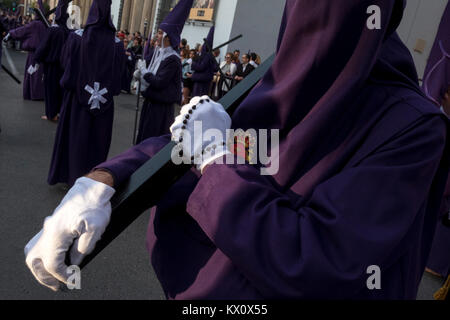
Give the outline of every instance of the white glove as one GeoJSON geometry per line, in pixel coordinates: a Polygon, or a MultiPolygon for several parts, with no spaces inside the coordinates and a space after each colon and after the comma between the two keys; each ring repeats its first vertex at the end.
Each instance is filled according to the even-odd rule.
{"type": "Polygon", "coordinates": [[[142,75],[144,75],[149,72],[147,69],[146,65],[146,61],[142,59],[139,59],[137,65],[137,69],[140,71],[142,75]]]}
{"type": "Polygon", "coordinates": [[[11,36],[9,32],[4,38],[3,40],[5,43],[8,42],[11,36]]]}
{"type": "Polygon", "coordinates": [[[137,63],[137,69],[140,70],[143,68],[146,68],[146,61],[142,59],[139,59],[137,63]]]}
{"type": "Polygon", "coordinates": [[[135,79],[141,83],[141,92],[142,92],[146,91],[149,85],[149,84],[146,80],[145,82],[144,76],[149,72],[146,67],[146,61],[141,59],[139,59],[137,63],[137,69],[134,74],[135,79]]]}
{"type": "Polygon", "coordinates": [[[172,141],[179,143],[182,150],[182,158],[185,163],[193,163],[197,165],[197,169],[203,172],[203,170],[206,166],[222,156],[230,153],[227,148],[226,142],[228,138],[228,134],[227,130],[231,128],[231,119],[221,104],[215,102],[207,96],[193,98],[190,103],[182,107],[180,115],[176,117],[174,124],[170,128],[172,135],[172,141]],[[194,127],[199,128],[194,131],[194,127]],[[201,131],[199,130],[201,125],[201,131]]]}
{"type": "Polygon", "coordinates": [[[97,242],[101,237],[110,221],[111,209],[110,200],[115,193],[114,189],[102,183],[84,177],[77,180],[75,184],[69,191],[55,211],[52,216],[46,218],[43,229],[25,246],[26,263],[34,276],[41,284],[55,291],[59,290],[60,282],[67,283],[68,276],[65,261],[68,252],[71,265],[79,265],[87,254],[92,252],[97,242]]]}

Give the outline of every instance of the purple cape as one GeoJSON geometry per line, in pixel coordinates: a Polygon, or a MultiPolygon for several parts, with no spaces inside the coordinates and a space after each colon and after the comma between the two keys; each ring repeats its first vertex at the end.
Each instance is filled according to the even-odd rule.
{"type": "MultiPolygon", "coordinates": [[[[201,176],[193,169],[176,183],[152,211],[147,238],[151,261],[168,299],[415,299],[431,246],[450,162],[448,155],[448,120],[422,95],[411,55],[394,32],[403,16],[403,1],[326,1],[288,0],[283,18],[275,61],[263,79],[238,108],[233,117],[233,128],[280,129],[279,172],[273,176],[262,176],[257,166],[212,164],[201,176]],[[367,6],[377,4],[383,13],[381,30],[369,30],[366,25],[367,6]],[[381,273],[381,290],[369,290],[370,266],[379,266],[381,273]]],[[[112,172],[117,186],[124,183],[129,176],[168,142],[170,136],[147,140],[123,154],[99,166],[112,172]]]]}

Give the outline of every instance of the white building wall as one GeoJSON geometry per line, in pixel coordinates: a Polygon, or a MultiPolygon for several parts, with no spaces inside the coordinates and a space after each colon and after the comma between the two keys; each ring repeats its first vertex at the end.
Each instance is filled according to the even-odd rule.
{"type": "MultiPolygon", "coordinates": [[[[216,6],[215,15],[215,22],[214,47],[229,40],[231,37],[231,31],[235,18],[236,7],[239,0],[220,0],[216,6]]],[[[196,21],[190,21],[184,28],[181,37],[187,39],[189,44],[193,48],[198,43],[202,44],[210,29],[211,23],[196,21]]],[[[226,47],[221,50],[221,58],[224,58],[226,47]]]]}
{"type": "MultiPolygon", "coordinates": [[[[279,29],[285,2],[284,0],[217,0],[215,24],[216,25],[214,47],[239,34],[243,34],[243,38],[220,50],[222,61],[226,52],[238,49],[243,53],[253,51],[259,54],[263,60],[275,51],[279,29]]],[[[403,20],[398,30],[400,36],[412,53],[420,78],[422,78],[432,46],[444,11],[449,0],[408,0],[403,20]],[[425,39],[425,50],[421,53],[414,50],[418,39],[425,39]]],[[[182,34],[182,38],[186,38],[192,48],[197,43],[202,43],[208,32],[211,24],[191,21],[185,27],[182,34]]],[[[113,0],[113,7],[115,2],[120,0],[113,0]]]]}
{"type": "MultiPolygon", "coordinates": [[[[235,49],[240,49],[241,53],[246,53],[250,50],[259,54],[263,60],[270,56],[275,51],[278,34],[285,2],[284,0],[220,0],[216,8],[215,29],[214,47],[242,33],[243,38],[221,49],[221,59],[223,59],[227,51],[232,51],[235,49]]],[[[192,48],[197,43],[203,43],[203,39],[207,36],[211,25],[206,23],[202,27],[202,22],[194,21],[185,26],[182,34],[182,38],[186,38],[192,48]]]]}
{"type": "Polygon", "coordinates": [[[120,9],[120,4],[121,0],[112,0],[111,11],[112,20],[114,24],[116,27],[116,29],[118,25],[118,21],[120,9]]]}
{"type": "Polygon", "coordinates": [[[284,8],[285,4],[285,0],[239,0],[238,3],[232,29],[232,35],[243,34],[243,38],[230,45],[230,52],[238,48],[243,55],[249,51],[254,52],[260,55],[263,61],[275,52],[284,8]]]}
{"type": "MultiPolygon", "coordinates": [[[[218,4],[217,11],[216,21],[215,38],[214,45],[217,46],[228,41],[238,34],[232,34],[232,28],[235,21],[235,15],[237,7],[238,2],[243,0],[220,0],[218,4]]],[[[221,48],[221,53],[220,57],[223,61],[227,51],[227,47],[221,48]]]]}
{"type": "Polygon", "coordinates": [[[408,0],[403,20],[398,30],[399,35],[410,50],[413,56],[419,76],[422,79],[432,47],[434,43],[440,22],[448,1],[449,0],[408,0]],[[422,39],[425,40],[425,49],[422,54],[414,50],[418,39],[422,39]]]}
{"type": "MultiPolygon", "coordinates": [[[[197,43],[202,44],[203,42],[203,38],[206,38],[210,28],[210,26],[203,26],[197,22],[194,22],[194,24],[190,23],[185,25],[181,36],[182,40],[184,37],[188,42],[189,46],[193,49],[197,43]]],[[[217,43],[217,39],[214,39],[214,44],[217,43]]]]}

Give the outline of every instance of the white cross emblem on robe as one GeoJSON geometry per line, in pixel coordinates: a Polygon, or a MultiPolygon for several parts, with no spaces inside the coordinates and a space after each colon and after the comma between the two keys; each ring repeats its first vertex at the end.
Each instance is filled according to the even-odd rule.
{"type": "Polygon", "coordinates": [[[100,91],[100,83],[96,82],[94,82],[94,88],[93,88],[88,85],[85,86],[85,90],[91,94],[91,96],[88,102],[91,106],[90,110],[99,109],[100,109],[100,103],[106,103],[107,101],[108,100],[103,97],[104,94],[108,93],[108,89],[104,88],[100,91]]]}

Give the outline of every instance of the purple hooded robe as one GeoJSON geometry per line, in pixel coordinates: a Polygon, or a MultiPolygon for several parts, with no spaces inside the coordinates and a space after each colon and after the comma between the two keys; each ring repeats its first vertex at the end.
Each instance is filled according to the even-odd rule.
{"type": "Polygon", "coordinates": [[[23,88],[23,96],[25,100],[44,100],[44,86],[43,75],[44,69],[41,65],[37,71],[31,74],[28,71],[30,67],[36,65],[35,55],[35,51],[41,43],[46,32],[46,27],[41,21],[35,20],[26,25],[9,31],[12,39],[21,41],[21,49],[28,52],[28,56],[26,61],[23,88]]]}
{"type": "MultiPolygon", "coordinates": [[[[156,74],[148,73],[144,76],[145,81],[150,85],[142,94],[145,98],[140,118],[137,141],[139,143],[151,137],[157,137],[170,133],[169,129],[175,118],[175,105],[180,104],[182,96],[182,69],[180,56],[175,55],[170,55],[161,62],[156,74]]],[[[194,0],[181,0],[175,7],[166,17],[160,25],[160,29],[166,33],[170,40],[172,48],[177,52],[180,41],[180,36],[194,0]]],[[[153,54],[147,56],[147,63],[149,63],[152,56],[157,54],[159,49],[153,49],[153,54]]]]}
{"type": "MultiPolygon", "coordinates": [[[[288,0],[282,21],[276,59],[271,68],[233,114],[233,128],[280,129],[279,171],[273,176],[261,176],[258,166],[210,164],[202,176],[193,169],[176,183],[152,211],[147,236],[147,245],[153,266],[168,299],[415,299],[431,246],[449,166],[447,139],[448,120],[424,96],[418,85],[417,74],[410,54],[395,32],[402,16],[404,3],[400,0],[374,0],[322,1],[288,0]],[[370,30],[366,27],[367,9],[372,4],[380,6],[382,13],[382,30],[370,30]],[[381,290],[370,290],[367,285],[369,266],[381,268],[381,290]]],[[[159,151],[170,140],[168,136],[148,140],[98,167],[112,172],[116,185],[121,185],[139,167],[159,151]]]]}
{"type": "Polygon", "coordinates": [[[135,54],[131,48],[127,49],[123,49],[131,55],[125,57],[125,65],[123,69],[123,73],[121,81],[121,89],[127,92],[127,93],[131,93],[131,84],[133,77],[133,72],[134,74],[137,59],[135,54]]]}
{"type": "MultiPolygon", "coordinates": [[[[206,45],[203,45],[201,54],[192,64],[192,69],[194,72],[192,76],[193,86],[192,97],[199,96],[208,95],[210,88],[214,75],[218,70],[217,65],[215,61],[208,52],[206,45]]],[[[214,32],[215,28],[211,26],[211,28],[206,39],[211,49],[213,46],[214,32]]]]}
{"type": "Polygon", "coordinates": [[[112,23],[110,14],[111,0],[94,0],[90,10],[85,29],[70,33],[61,55],[61,64],[64,68],[64,73],[60,83],[64,90],[63,102],[55,142],[51,165],[48,178],[48,184],[65,183],[71,185],[80,177],[87,173],[96,165],[106,160],[110,147],[114,114],[114,103],[113,96],[121,94],[121,78],[125,57],[123,45],[115,36],[115,28],[112,23]]]}
{"type": "Polygon", "coordinates": [[[63,67],[61,64],[61,52],[69,33],[66,23],[69,16],[67,12],[68,4],[68,0],[60,0],[58,4],[55,19],[56,24],[47,30],[43,39],[35,53],[35,58],[38,63],[43,64],[45,92],[45,101],[46,107],[45,112],[47,119],[54,119],[59,113],[61,108],[63,95],[63,90],[60,83],[63,73],[63,67]]]}

